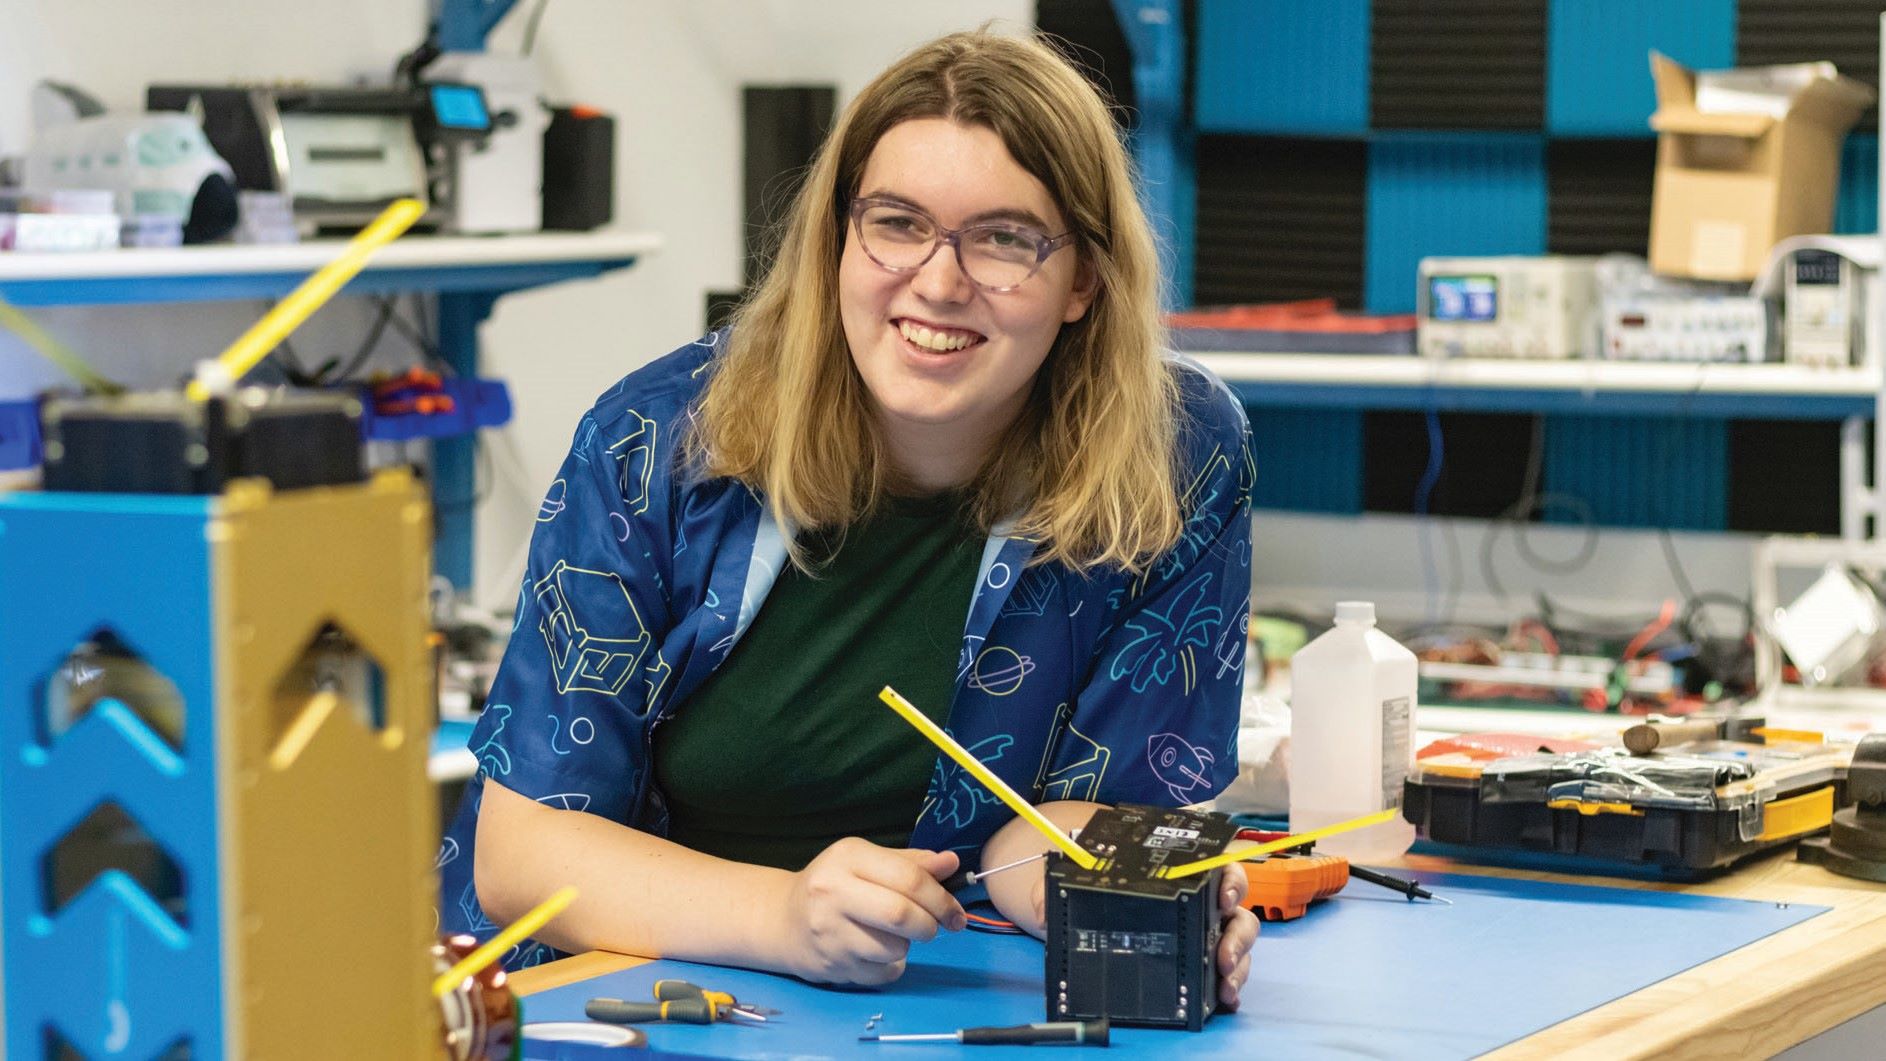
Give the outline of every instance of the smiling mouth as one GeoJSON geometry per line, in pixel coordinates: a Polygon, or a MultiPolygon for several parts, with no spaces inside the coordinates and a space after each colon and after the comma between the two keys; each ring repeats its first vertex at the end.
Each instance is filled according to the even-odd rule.
{"type": "Polygon", "coordinates": [[[904,339],[923,350],[940,353],[959,351],[986,341],[986,337],[974,331],[963,329],[934,328],[905,319],[900,319],[894,322],[904,339]]]}

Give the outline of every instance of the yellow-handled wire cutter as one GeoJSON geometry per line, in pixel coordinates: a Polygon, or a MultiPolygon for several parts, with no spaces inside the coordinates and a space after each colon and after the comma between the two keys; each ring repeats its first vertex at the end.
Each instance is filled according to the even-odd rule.
{"type": "Polygon", "coordinates": [[[741,1004],[734,996],[726,992],[710,991],[688,981],[676,979],[660,979],[653,986],[654,1002],[634,1002],[610,998],[593,998],[585,1005],[585,1013],[590,1019],[609,1023],[628,1024],[664,1021],[681,1023],[708,1024],[734,1017],[765,1023],[768,1014],[776,1014],[780,1011],[741,1004]]]}

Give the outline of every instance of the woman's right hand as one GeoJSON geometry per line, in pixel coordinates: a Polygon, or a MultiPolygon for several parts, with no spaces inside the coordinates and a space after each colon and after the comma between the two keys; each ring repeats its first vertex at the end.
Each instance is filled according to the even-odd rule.
{"type": "Polygon", "coordinates": [[[942,928],[957,932],[966,926],[966,914],[957,900],[938,883],[958,869],[958,856],[951,852],[885,848],[857,837],[837,840],[791,878],[782,916],[784,963],[795,975],[814,982],[871,985],[889,983],[903,974],[910,942],[932,940],[942,928]]]}

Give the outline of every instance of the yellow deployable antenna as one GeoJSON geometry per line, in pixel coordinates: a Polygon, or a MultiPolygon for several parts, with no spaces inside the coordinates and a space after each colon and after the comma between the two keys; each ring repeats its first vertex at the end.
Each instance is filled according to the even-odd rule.
{"type": "Polygon", "coordinates": [[[436,978],[431,987],[433,996],[441,997],[468,977],[475,974],[497,959],[506,951],[537,931],[571,904],[577,896],[577,889],[572,885],[560,889],[436,978]]]}
{"type": "Polygon", "coordinates": [[[1164,879],[1175,879],[1205,872],[1219,867],[1269,854],[1342,833],[1389,821],[1399,816],[1400,810],[1392,808],[1353,819],[1249,847],[1226,852],[1204,859],[1167,868],[1159,873],[1164,879]]]}
{"type": "Polygon", "coordinates": [[[109,395],[123,392],[123,387],[100,374],[69,348],[47,333],[31,318],[4,299],[0,297],[0,326],[12,331],[31,348],[81,383],[90,391],[109,395]]]}
{"type": "Polygon", "coordinates": [[[1094,869],[1099,861],[1023,798],[979,760],[893,689],[887,685],[879,694],[881,699],[942,751],[989,789],[1017,814],[1029,823],[1073,861],[1085,869],[1094,869]]]}
{"type": "MultiPolygon", "coordinates": [[[[212,365],[211,370],[226,386],[239,380],[361,270],[375,252],[405,232],[425,211],[424,204],[415,199],[404,198],[391,203],[379,216],[346,244],[340,255],[304,280],[300,285],[232,343],[212,365]]],[[[203,380],[201,365],[198,379],[188,384],[187,393],[192,400],[203,401],[210,397],[213,388],[203,380]]]]}

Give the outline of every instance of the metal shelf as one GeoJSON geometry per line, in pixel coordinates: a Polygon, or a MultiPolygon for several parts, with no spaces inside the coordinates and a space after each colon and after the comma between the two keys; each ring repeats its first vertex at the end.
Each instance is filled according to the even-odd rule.
{"type": "Polygon", "coordinates": [[[1248,405],[1355,409],[1674,416],[1678,417],[1840,420],[1873,416],[1878,375],[1875,368],[1816,368],[1775,364],[1708,364],[1582,360],[1433,359],[1407,355],[1204,353],[1191,355],[1222,377],[1248,405]]]}
{"type": "MultiPolygon", "coordinates": [[[[463,377],[477,376],[478,326],[503,294],[565,281],[590,278],[634,264],[641,255],[660,249],[661,237],[650,233],[608,230],[589,233],[554,233],[482,237],[414,235],[384,247],[341,293],[437,292],[440,355],[463,377]]],[[[340,251],[339,239],[276,245],[217,245],[72,253],[0,253],[0,297],[21,306],[121,305],[220,301],[282,297],[340,251]]],[[[474,436],[435,441],[433,475],[438,540],[435,553],[438,570],[461,588],[469,585],[472,571],[474,436]]]]}
{"type": "MultiPolygon", "coordinates": [[[[156,249],[129,249],[76,253],[0,253],[0,296],[21,306],[173,303],[280,297],[337,254],[343,241],[326,239],[279,245],[211,245],[156,249]]],[[[348,294],[418,291],[502,293],[592,276],[631,265],[640,255],[659,249],[662,240],[651,233],[606,231],[481,237],[451,236],[410,236],[383,249],[345,289],[348,294]]]]}

